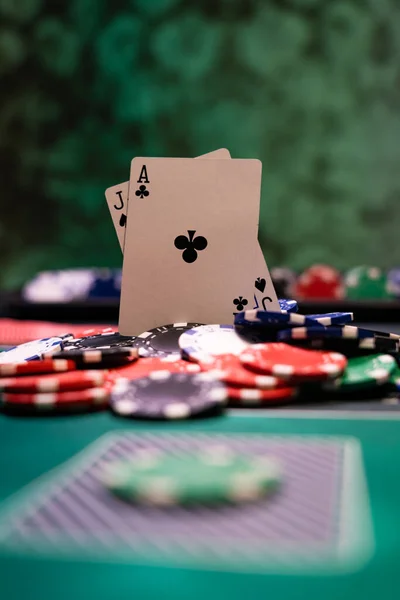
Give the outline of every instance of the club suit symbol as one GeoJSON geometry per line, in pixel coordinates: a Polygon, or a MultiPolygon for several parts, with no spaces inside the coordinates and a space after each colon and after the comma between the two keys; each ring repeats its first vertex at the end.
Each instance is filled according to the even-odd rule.
{"type": "Polygon", "coordinates": [[[142,198],[147,197],[149,196],[149,192],[146,187],[145,185],[140,185],[138,190],[135,191],[135,195],[138,197],[142,198]]]}
{"type": "Polygon", "coordinates": [[[244,310],[245,306],[249,305],[248,304],[248,300],[247,299],[242,297],[243,296],[239,296],[239,297],[234,299],[233,302],[233,303],[238,311],[240,312],[244,310]]]}
{"type": "Polygon", "coordinates": [[[207,247],[208,243],[205,237],[201,236],[194,237],[196,230],[187,230],[188,236],[180,235],[175,238],[174,243],[175,247],[179,250],[183,250],[182,259],[187,263],[192,263],[196,261],[198,257],[198,252],[203,250],[207,247]]]}

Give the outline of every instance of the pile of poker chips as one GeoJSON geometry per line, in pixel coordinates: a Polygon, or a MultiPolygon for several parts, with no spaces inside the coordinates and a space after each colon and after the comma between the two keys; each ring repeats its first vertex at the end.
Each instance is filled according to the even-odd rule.
{"type": "Polygon", "coordinates": [[[121,269],[95,268],[75,268],[40,272],[31,280],[26,283],[22,290],[22,298],[26,301],[32,303],[65,303],[85,300],[108,299],[119,299],[120,295],[122,274],[121,269]]]}
{"type": "MultiPolygon", "coordinates": [[[[340,300],[344,299],[355,300],[386,300],[400,297],[400,267],[393,267],[387,272],[373,265],[362,265],[349,269],[344,275],[334,267],[324,264],[313,264],[298,274],[286,266],[271,267],[271,275],[278,297],[294,297],[300,300],[340,300]]],[[[22,297],[27,303],[63,303],[85,301],[108,300],[119,301],[121,286],[121,269],[82,268],[40,272],[32,280],[27,282],[22,290],[22,297]]]]}
{"type": "Polygon", "coordinates": [[[299,300],[340,300],[344,299],[355,300],[389,300],[395,298],[400,298],[400,268],[395,267],[386,272],[376,266],[362,265],[349,269],[344,275],[331,266],[322,264],[314,264],[298,275],[286,267],[276,267],[271,269],[272,280],[279,295],[291,295],[299,300]]]}
{"type": "Polygon", "coordinates": [[[123,336],[112,330],[92,330],[78,338],[69,333],[23,344],[0,354],[0,389],[2,410],[16,414],[67,413],[108,409],[121,418],[168,420],[220,415],[227,406],[271,408],[285,404],[297,404],[307,395],[318,393],[322,405],[328,398],[347,398],[358,393],[371,392],[385,396],[389,392],[397,395],[400,390],[399,345],[400,336],[353,326],[352,312],[300,315],[294,300],[280,300],[282,312],[269,312],[256,309],[237,313],[234,324],[220,325],[203,325],[196,323],[178,323],[161,326],[137,336],[123,336]]]}

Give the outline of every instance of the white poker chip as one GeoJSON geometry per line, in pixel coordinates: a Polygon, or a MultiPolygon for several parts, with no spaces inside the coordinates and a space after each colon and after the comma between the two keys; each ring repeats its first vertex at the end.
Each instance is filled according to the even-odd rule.
{"type": "Polygon", "coordinates": [[[233,325],[223,325],[214,324],[195,327],[183,333],[179,339],[179,346],[183,355],[193,361],[198,362],[206,361],[213,357],[228,354],[239,356],[242,352],[248,348],[250,344],[245,340],[239,336],[233,325]]]}
{"type": "Polygon", "coordinates": [[[45,338],[21,344],[1,353],[0,356],[0,363],[15,363],[41,359],[44,355],[48,356],[57,352],[62,349],[63,339],[59,337],[52,337],[48,338],[45,338]]]}

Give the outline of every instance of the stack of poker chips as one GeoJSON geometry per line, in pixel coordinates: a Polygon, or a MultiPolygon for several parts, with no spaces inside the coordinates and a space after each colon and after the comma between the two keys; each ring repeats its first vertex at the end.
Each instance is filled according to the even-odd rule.
{"type": "MultiPolygon", "coordinates": [[[[271,275],[278,297],[294,297],[300,300],[318,300],[335,301],[344,299],[355,300],[387,300],[400,297],[400,268],[394,267],[387,272],[373,265],[362,265],[351,268],[343,274],[333,267],[325,264],[314,264],[298,274],[286,266],[278,266],[271,268],[271,275]]],[[[82,268],[40,272],[22,288],[22,298],[28,303],[61,303],[104,300],[119,301],[122,275],[120,269],[82,268]]]]}
{"type": "Polygon", "coordinates": [[[353,314],[348,312],[302,315],[297,312],[297,303],[292,300],[280,300],[282,312],[251,310],[235,314],[235,324],[202,325],[197,323],[183,323],[161,326],[137,336],[125,336],[108,329],[87,332],[79,337],[67,333],[22,344],[0,354],[0,384],[2,409],[11,413],[39,415],[50,412],[72,412],[110,409],[114,414],[124,418],[169,420],[222,414],[226,407],[252,407],[301,406],[303,401],[311,398],[323,407],[333,399],[345,402],[370,392],[395,406],[400,388],[400,372],[398,364],[400,336],[357,327],[352,324],[353,314]]]}

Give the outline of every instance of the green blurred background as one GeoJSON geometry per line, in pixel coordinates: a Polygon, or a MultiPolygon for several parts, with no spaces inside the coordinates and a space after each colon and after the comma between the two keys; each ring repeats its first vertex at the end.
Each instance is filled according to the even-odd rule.
{"type": "Polygon", "coordinates": [[[0,0],[0,149],[1,197],[0,251],[1,255],[0,287],[10,287],[20,283],[40,269],[79,266],[120,266],[121,254],[104,199],[104,189],[128,178],[130,160],[136,155],[163,156],[195,156],[222,147],[228,147],[233,157],[255,157],[264,162],[260,238],[269,265],[286,264],[299,270],[314,262],[327,262],[342,269],[362,262],[385,267],[400,263],[397,241],[400,211],[400,2],[396,0],[46,0],[0,0]]]}

